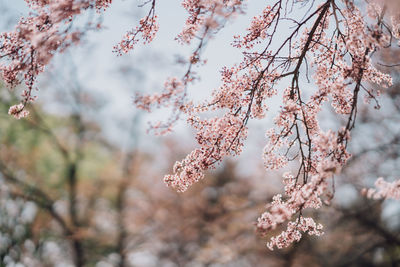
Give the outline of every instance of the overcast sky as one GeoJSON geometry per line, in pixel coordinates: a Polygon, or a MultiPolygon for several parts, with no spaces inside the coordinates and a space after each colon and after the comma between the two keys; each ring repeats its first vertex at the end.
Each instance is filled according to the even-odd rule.
{"type": "MultiPolygon", "coordinates": [[[[137,7],[143,1],[129,0],[114,0],[112,5],[103,15],[103,27],[101,31],[87,34],[82,45],[68,49],[66,53],[57,56],[43,76],[41,89],[37,94],[42,102],[46,103],[48,110],[55,112],[66,112],[58,106],[68,97],[70,88],[65,88],[65,84],[69,84],[76,78],[81,87],[104,100],[104,104],[97,112],[95,116],[103,127],[104,133],[111,141],[122,146],[127,146],[131,138],[128,131],[133,117],[137,112],[132,103],[132,98],[135,92],[153,92],[162,90],[162,86],[167,77],[172,76],[181,77],[185,71],[185,67],[174,63],[177,55],[187,58],[191,51],[191,47],[179,45],[174,39],[182,29],[187,13],[180,5],[180,1],[169,1],[161,0],[157,1],[156,11],[159,17],[160,29],[154,41],[149,45],[140,45],[128,54],[121,57],[112,52],[112,47],[121,40],[126,31],[134,28],[142,15],[147,12],[147,7],[137,7]],[[49,104],[56,94],[61,99],[54,105],[49,104]],[[129,70],[128,75],[120,70],[129,70]]],[[[201,78],[191,89],[191,94],[197,99],[207,97],[211,91],[220,85],[220,71],[223,66],[230,66],[241,61],[242,56],[239,50],[232,47],[233,35],[243,34],[249,25],[250,18],[261,13],[265,5],[265,1],[247,1],[246,15],[240,15],[219,32],[218,37],[208,42],[203,58],[209,62],[204,66],[196,69],[201,78]]],[[[250,151],[246,156],[252,163],[256,158],[259,163],[262,148],[265,143],[264,133],[270,124],[274,115],[269,115],[265,121],[253,123],[253,130],[250,135],[246,153],[250,151]]],[[[140,145],[148,148],[161,145],[160,138],[145,134],[147,126],[147,121],[156,121],[161,118],[166,118],[169,113],[164,110],[151,115],[141,116],[140,124],[136,121],[136,132],[141,138],[140,145]]],[[[11,30],[21,15],[26,15],[27,9],[24,0],[0,0],[0,8],[7,8],[8,20],[3,22],[3,30],[11,30]]],[[[188,146],[188,151],[195,146],[194,141],[186,124],[180,123],[176,129],[180,140],[188,146]]],[[[275,110],[279,105],[279,101],[271,100],[268,104],[275,110]]],[[[283,38],[289,29],[284,27],[277,33],[283,38]]],[[[280,87],[285,87],[284,81],[280,87]]]]}

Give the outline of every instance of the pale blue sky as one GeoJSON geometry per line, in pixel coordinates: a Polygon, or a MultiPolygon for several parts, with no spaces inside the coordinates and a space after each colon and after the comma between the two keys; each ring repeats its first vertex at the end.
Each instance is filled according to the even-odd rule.
{"type": "MultiPolygon", "coordinates": [[[[95,116],[103,126],[104,133],[111,141],[125,147],[131,138],[128,131],[133,116],[137,111],[132,103],[132,97],[136,91],[148,92],[160,91],[166,78],[170,76],[181,76],[185,68],[174,63],[176,55],[181,55],[187,58],[191,51],[191,47],[179,45],[174,39],[181,30],[187,16],[186,12],[181,6],[179,1],[158,1],[156,9],[159,17],[160,29],[155,39],[151,44],[146,46],[140,45],[128,55],[118,57],[112,52],[112,48],[122,37],[126,31],[136,26],[138,19],[146,12],[147,7],[140,8],[136,7],[142,1],[130,0],[114,0],[112,6],[103,14],[104,24],[104,29],[98,32],[88,33],[82,46],[70,48],[66,53],[56,57],[42,78],[41,90],[37,94],[40,102],[45,103],[48,109],[54,112],[66,112],[59,105],[68,98],[69,93],[64,85],[71,83],[71,75],[77,75],[79,81],[83,87],[104,100],[104,105],[95,116]],[[132,69],[133,75],[122,75],[118,70],[122,67],[132,69]],[[49,104],[55,97],[59,99],[55,105],[49,104]]],[[[242,57],[240,51],[230,45],[233,39],[233,35],[244,32],[249,23],[249,17],[260,13],[264,5],[263,1],[249,1],[248,8],[248,14],[239,16],[222,30],[217,38],[208,43],[204,56],[208,61],[207,65],[196,70],[201,75],[201,80],[192,86],[191,93],[195,98],[204,98],[215,88],[219,86],[220,76],[219,72],[223,66],[230,66],[240,61],[242,57]]],[[[160,148],[162,142],[160,138],[150,135],[146,135],[147,121],[153,121],[166,117],[170,113],[163,110],[151,115],[142,116],[137,128],[137,132],[141,139],[140,145],[145,149],[160,148]]],[[[26,15],[28,10],[23,0],[10,1],[6,0],[0,0],[0,8],[6,8],[7,21],[3,20],[2,30],[11,30],[21,15],[26,15]]],[[[175,134],[187,147],[188,153],[195,145],[193,137],[187,133],[191,131],[184,123],[180,123],[175,134]]],[[[258,151],[254,156],[260,159],[261,147],[257,143],[258,151]]],[[[264,140],[264,132],[259,132],[259,140],[264,140]]]]}
{"type": "MultiPolygon", "coordinates": [[[[70,75],[77,75],[80,83],[91,92],[104,100],[104,104],[95,116],[103,126],[104,133],[110,140],[124,147],[130,138],[127,131],[132,117],[137,111],[132,103],[132,97],[136,91],[149,92],[162,90],[162,85],[168,76],[180,76],[185,72],[185,67],[174,64],[175,56],[182,55],[187,58],[191,51],[191,47],[179,45],[174,39],[181,30],[187,15],[184,9],[180,5],[180,1],[170,1],[158,0],[156,10],[159,17],[160,29],[155,39],[151,44],[146,46],[140,45],[128,55],[118,57],[112,52],[112,48],[122,37],[126,31],[136,26],[139,19],[147,10],[146,6],[140,9],[136,6],[143,1],[129,0],[114,0],[112,5],[104,14],[104,29],[98,32],[91,32],[85,38],[83,45],[69,49],[66,53],[56,57],[42,79],[45,83],[50,75],[51,81],[46,83],[38,93],[39,101],[45,102],[49,110],[63,112],[59,105],[68,95],[68,91],[60,93],[63,89],[59,87],[70,82],[70,75]],[[121,75],[119,69],[123,67],[134,71],[129,75],[121,75]],[[54,99],[55,95],[61,99],[56,105],[49,105],[47,100],[54,99]]],[[[203,58],[208,60],[208,64],[196,70],[202,79],[191,87],[190,94],[197,99],[206,97],[215,88],[220,84],[220,71],[223,66],[230,66],[241,61],[242,57],[241,52],[231,46],[234,35],[243,34],[249,25],[250,18],[261,13],[265,5],[265,1],[247,1],[247,14],[239,16],[220,31],[217,37],[208,43],[203,58]]],[[[251,151],[246,157],[259,162],[265,140],[264,133],[275,115],[271,112],[265,121],[253,123],[253,130],[250,134],[247,151],[251,151]]],[[[161,146],[160,138],[145,134],[148,120],[153,121],[167,117],[170,113],[163,110],[142,118],[137,130],[141,140],[141,146],[161,146]]],[[[23,0],[16,0],[11,2],[7,0],[0,0],[0,4],[9,7],[7,13],[15,25],[19,16],[27,12],[26,5],[23,0]]],[[[181,140],[188,145],[188,151],[195,146],[192,136],[185,134],[190,130],[185,123],[180,123],[176,129],[181,140]]],[[[268,102],[272,111],[280,105],[276,98],[268,102]]],[[[283,27],[278,33],[278,38],[288,32],[289,28],[283,27]]],[[[284,83],[279,87],[286,87],[284,83]]]]}
{"type": "MultiPolygon", "coordinates": [[[[56,88],[69,82],[71,73],[78,75],[80,83],[94,94],[105,100],[104,106],[97,112],[96,117],[103,126],[104,133],[110,140],[125,147],[130,138],[128,131],[131,119],[137,111],[132,103],[132,97],[136,91],[149,92],[160,91],[166,78],[170,76],[180,76],[185,72],[185,67],[174,64],[176,55],[182,55],[187,58],[191,51],[191,47],[179,45],[174,39],[181,30],[187,16],[186,12],[180,5],[180,1],[172,1],[158,0],[156,10],[159,17],[160,29],[155,39],[151,44],[146,46],[140,45],[128,55],[118,57],[112,52],[112,48],[122,37],[126,31],[136,26],[139,18],[147,11],[147,7],[140,8],[136,6],[143,1],[129,0],[114,0],[112,5],[104,14],[104,30],[90,33],[86,36],[84,45],[69,49],[65,54],[56,57],[42,80],[46,81],[51,73],[52,80],[38,92],[39,101],[45,102],[49,110],[63,112],[58,105],[68,96],[68,92],[60,93],[63,88],[56,88]],[[118,71],[122,67],[133,70],[133,75],[123,75],[118,71]],[[47,100],[54,99],[55,94],[62,100],[56,105],[49,105],[47,100]]],[[[241,61],[242,56],[239,50],[230,46],[234,35],[243,34],[249,25],[250,18],[261,13],[265,5],[265,1],[247,1],[246,15],[240,15],[219,32],[218,36],[208,43],[203,58],[208,60],[208,64],[196,70],[202,79],[191,87],[190,94],[197,99],[207,97],[211,91],[220,85],[220,71],[223,66],[230,66],[241,61]]],[[[265,142],[265,133],[275,114],[270,114],[266,120],[253,124],[253,129],[250,135],[245,157],[250,159],[246,164],[250,162],[261,163],[262,148],[265,142]]],[[[136,129],[141,139],[141,146],[159,148],[162,143],[160,138],[145,134],[148,120],[153,121],[167,117],[170,113],[163,110],[141,118],[141,122],[136,129]]],[[[1,4],[9,8],[7,13],[16,23],[19,16],[27,12],[26,5],[23,0],[16,0],[11,2],[7,0],[0,0],[1,4]]],[[[190,130],[185,123],[180,123],[176,128],[176,134],[186,146],[189,152],[195,145],[192,135],[187,134],[190,130]]],[[[272,100],[269,104],[273,109],[279,106],[279,101],[272,100]]],[[[281,29],[280,34],[286,33],[289,29],[281,29]]]]}

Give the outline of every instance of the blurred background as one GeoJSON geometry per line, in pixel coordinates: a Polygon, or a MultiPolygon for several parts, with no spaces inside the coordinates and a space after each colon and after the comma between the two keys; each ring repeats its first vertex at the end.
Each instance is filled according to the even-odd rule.
{"type": "MultiPolygon", "coordinates": [[[[168,114],[162,111],[149,115],[140,112],[131,104],[135,92],[159,91],[168,76],[179,75],[186,69],[178,62],[189,55],[191,48],[178,45],[173,39],[182,28],[185,14],[178,1],[159,1],[160,33],[150,47],[140,47],[127,56],[117,57],[111,49],[146,11],[138,8],[138,1],[116,1],[104,15],[95,15],[105,25],[101,31],[89,33],[79,47],[72,48],[57,56],[40,80],[37,102],[29,107],[31,114],[27,119],[17,120],[6,114],[9,106],[18,102],[19,88],[11,90],[1,85],[0,100],[0,266],[145,266],[396,266],[400,266],[400,205],[394,201],[370,201],[359,195],[362,188],[371,186],[380,175],[389,181],[400,177],[400,68],[377,66],[393,75],[395,85],[382,92],[379,111],[370,104],[361,104],[350,150],[353,156],[341,174],[335,178],[335,197],[331,204],[312,215],[324,226],[325,234],[319,238],[306,236],[296,245],[284,250],[270,251],[265,246],[266,240],[255,233],[255,222],[273,195],[282,190],[281,172],[266,172],[262,166],[261,155],[265,140],[265,131],[271,123],[267,121],[253,123],[246,149],[240,158],[230,158],[185,193],[177,193],[163,184],[162,177],[171,171],[172,165],[195,147],[191,130],[180,123],[173,134],[163,137],[147,134],[147,122],[165,119],[168,114]]],[[[197,70],[202,79],[195,84],[190,94],[197,99],[203,98],[217,86],[221,67],[231,65],[241,57],[240,52],[230,47],[233,33],[246,28],[248,18],[258,13],[263,3],[254,1],[247,6],[248,14],[239,17],[222,30],[219,37],[208,44],[205,56],[209,64],[197,70]]],[[[1,31],[12,30],[20,16],[27,13],[25,2],[0,0],[1,31]]],[[[399,63],[400,50],[394,47],[378,55],[379,61],[389,65],[399,63]]],[[[326,111],[321,119],[326,126],[341,125],[343,119],[326,111]]]]}

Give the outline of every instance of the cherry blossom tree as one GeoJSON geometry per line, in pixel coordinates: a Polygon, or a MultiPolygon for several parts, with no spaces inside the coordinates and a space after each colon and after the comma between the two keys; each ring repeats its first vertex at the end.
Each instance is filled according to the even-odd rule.
{"type": "MultiPolygon", "coordinates": [[[[246,12],[245,0],[183,0],[182,5],[188,13],[185,25],[176,40],[184,45],[193,45],[194,49],[187,61],[186,72],[182,77],[171,77],[166,80],[163,91],[152,95],[137,94],[134,101],[137,107],[151,112],[154,108],[165,107],[172,109],[172,115],[167,121],[154,124],[151,128],[158,134],[167,134],[178,120],[185,120],[196,132],[195,136],[198,146],[181,161],[175,163],[172,174],[164,176],[166,184],[182,192],[204,177],[204,171],[214,168],[226,157],[240,155],[248,135],[248,124],[250,120],[273,119],[275,125],[266,132],[267,140],[263,155],[266,169],[283,169],[289,164],[297,164],[297,171],[283,174],[284,195],[277,194],[258,220],[257,227],[261,233],[267,233],[286,223],[286,230],[271,238],[267,245],[270,249],[287,247],[292,243],[300,240],[303,234],[321,235],[323,226],[304,214],[310,209],[318,209],[333,198],[334,178],[351,156],[347,149],[356,121],[357,113],[361,98],[379,110],[379,91],[392,85],[392,77],[376,68],[375,54],[379,51],[398,44],[400,37],[400,9],[396,0],[372,0],[365,3],[357,3],[351,0],[294,0],[290,1],[276,0],[271,2],[256,16],[251,19],[244,33],[232,37],[232,45],[243,53],[243,59],[232,66],[226,66],[221,71],[221,84],[206,101],[198,102],[188,97],[188,89],[197,79],[193,67],[207,63],[202,57],[205,44],[218,36],[218,32],[227,22],[246,12]],[[331,108],[340,117],[346,118],[342,127],[326,129],[320,125],[319,115],[331,108]],[[268,116],[269,103],[275,98],[281,98],[279,114],[274,117],[268,116]],[[283,29],[289,29],[286,36],[281,35],[283,29]]],[[[29,16],[20,20],[14,31],[2,33],[0,40],[1,73],[5,82],[11,86],[24,82],[26,86],[22,94],[22,102],[9,108],[9,113],[17,118],[28,116],[27,105],[35,99],[32,93],[36,88],[37,77],[56,54],[62,52],[71,45],[76,45],[87,31],[100,29],[101,25],[92,20],[80,28],[73,24],[75,18],[86,12],[106,12],[112,0],[26,0],[32,10],[29,16]]],[[[148,10],[136,27],[129,31],[114,48],[117,55],[122,55],[134,49],[140,43],[150,43],[156,35],[159,26],[157,22],[157,0],[148,0],[140,6],[148,10]]],[[[389,184],[380,179],[376,183],[378,191],[367,190],[367,195],[377,198],[384,197],[399,198],[399,182],[389,184]]]]}

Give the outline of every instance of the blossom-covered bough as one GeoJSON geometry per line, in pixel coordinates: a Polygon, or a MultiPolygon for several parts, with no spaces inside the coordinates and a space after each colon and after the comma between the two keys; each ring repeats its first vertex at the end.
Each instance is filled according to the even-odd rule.
{"type": "MultiPolygon", "coordinates": [[[[400,37],[400,10],[396,0],[370,0],[358,8],[352,0],[314,0],[270,1],[260,14],[252,18],[245,33],[233,37],[232,45],[244,53],[242,61],[221,70],[221,86],[215,90],[208,101],[197,103],[188,98],[187,89],[196,79],[193,67],[206,62],[201,58],[205,44],[217,35],[226,22],[245,12],[246,0],[182,0],[182,6],[189,12],[184,29],[175,39],[184,45],[193,44],[195,48],[187,63],[187,70],[183,77],[171,77],[166,81],[164,90],[158,94],[136,96],[135,103],[138,107],[148,111],[158,107],[170,107],[174,113],[167,122],[154,125],[153,129],[161,134],[171,131],[173,124],[180,118],[184,118],[196,131],[197,148],[184,159],[173,166],[173,174],[164,176],[165,183],[183,192],[190,186],[204,177],[204,171],[212,168],[227,156],[241,154],[248,131],[247,125],[250,119],[265,119],[271,98],[282,97],[280,112],[274,119],[274,126],[267,131],[268,140],[263,155],[266,169],[280,169],[292,161],[299,161],[297,172],[284,174],[285,195],[276,195],[258,220],[257,227],[261,233],[267,233],[286,223],[288,228],[267,242],[269,248],[283,248],[300,239],[303,234],[322,235],[322,226],[303,214],[307,208],[317,209],[332,197],[333,176],[338,173],[350,156],[346,149],[356,121],[358,103],[363,96],[366,102],[375,101],[375,107],[379,108],[377,88],[385,88],[392,84],[391,77],[375,69],[372,58],[376,51],[398,44],[400,37]],[[346,123],[339,129],[322,130],[317,117],[323,110],[329,108],[329,103],[335,112],[346,118],[346,123]],[[211,118],[210,114],[223,114],[211,118]],[[280,85],[285,85],[285,89],[281,92],[280,85]]],[[[9,113],[18,118],[28,115],[25,106],[33,100],[32,93],[37,76],[56,53],[79,41],[84,32],[95,27],[89,26],[83,29],[75,29],[72,25],[74,17],[90,10],[102,12],[111,4],[111,0],[26,0],[32,8],[32,14],[27,18],[22,18],[14,31],[2,34],[0,51],[3,62],[0,68],[4,80],[12,86],[23,80],[26,86],[21,103],[10,108],[9,113]]],[[[147,43],[152,41],[159,27],[156,14],[157,0],[148,0],[141,6],[149,10],[136,28],[130,30],[114,50],[119,55],[129,52],[141,41],[147,43]]],[[[398,196],[398,186],[390,192],[391,196],[398,196]]]]}

